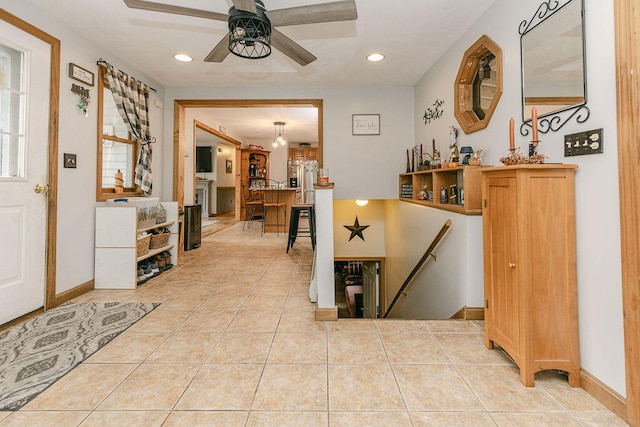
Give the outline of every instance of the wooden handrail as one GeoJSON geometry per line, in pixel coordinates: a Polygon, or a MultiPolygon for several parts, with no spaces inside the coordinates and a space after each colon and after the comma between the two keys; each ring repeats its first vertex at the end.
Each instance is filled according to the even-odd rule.
{"type": "Polygon", "coordinates": [[[413,278],[427,260],[429,256],[433,256],[434,260],[437,258],[432,253],[439,242],[451,226],[452,222],[449,218],[442,227],[424,254],[410,273],[405,281],[397,293],[383,317],[386,318],[391,312],[399,298],[405,291],[411,282],[413,278]]]}

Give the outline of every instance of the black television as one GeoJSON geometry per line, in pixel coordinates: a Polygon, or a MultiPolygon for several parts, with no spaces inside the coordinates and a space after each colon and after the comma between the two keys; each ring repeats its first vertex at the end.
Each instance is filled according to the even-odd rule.
{"type": "Polygon", "coordinates": [[[212,157],[212,146],[196,146],[196,172],[213,172],[212,157]]]}

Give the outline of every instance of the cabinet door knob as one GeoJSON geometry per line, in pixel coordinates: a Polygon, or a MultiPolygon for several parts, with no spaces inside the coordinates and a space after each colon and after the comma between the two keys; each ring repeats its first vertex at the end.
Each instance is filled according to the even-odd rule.
{"type": "Polygon", "coordinates": [[[510,268],[514,268],[516,267],[515,263],[510,263],[508,264],[510,268]]]}

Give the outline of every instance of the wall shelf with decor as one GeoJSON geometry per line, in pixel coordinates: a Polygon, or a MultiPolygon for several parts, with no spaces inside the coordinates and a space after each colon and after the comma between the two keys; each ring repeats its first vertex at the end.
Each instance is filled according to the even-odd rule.
{"type": "Polygon", "coordinates": [[[407,173],[399,175],[399,197],[401,201],[409,202],[468,215],[482,215],[481,198],[481,167],[475,166],[458,166],[454,167],[426,170],[407,173]],[[443,186],[446,190],[446,195],[441,199],[441,194],[443,186]]]}

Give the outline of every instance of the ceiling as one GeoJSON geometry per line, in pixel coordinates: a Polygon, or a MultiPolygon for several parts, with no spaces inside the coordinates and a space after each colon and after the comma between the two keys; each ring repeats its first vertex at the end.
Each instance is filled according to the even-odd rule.
{"type": "MultiPolygon", "coordinates": [[[[77,30],[82,36],[105,49],[104,59],[108,61],[110,51],[166,86],[189,86],[286,85],[290,86],[309,85],[359,85],[414,86],[425,73],[447,50],[496,0],[356,0],[358,20],[281,27],[277,28],[319,58],[304,68],[275,50],[270,57],[260,60],[247,60],[230,55],[221,63],[206,63],[202,60],[226,33],[226,22],[127,8],[122,0],[104,0],[88,2],[84,0],[22,0],[77,30]],[[367,63],[365,56],[376,51],[384,53],[387,59],[379,63],[367,63]],[[175,53],[187,53],[195,59],[189,63],[181,63],[172,58],[175,53]]],[[[232,4],[231,0],[153,0],[159,2],[212,11],[226,14],[232,4]]],[[[331,0],[264,0],[267,10],[312,4],[325,3],[331,0]]]]}
{"type": "MultiPolygon", "coordinates": [[[[318,117],[316,108],[310,107],[306,108],[293,107],[289,108],[208,108],[199,110],[199,120],[209,123],[222,124],[225,132],[234,138],[246,144],[262,145],[266,150],[272,150],[271,144],[276,136],[274,122],[281,121],[286,123],[283,136],[291,143],[298,143],[302,142],[317,143],[318,117]]],[[[216,136],[207,136],[208,132],[203,132],[199,134],[199,140],[206,142],[220,141],[216,136]]],[[[215,130],[221,130],[216,125],[215,130]]]]}
{"type": "MultiPolygon", "coordinates": [[[[207,63],[202,60],[226,33],[226,23],[207,19],[130,9],[120,0],[104,0],[88,2],[84,0],[21,0],[72,27],[85,38],[104,49],[103,58],[117,66],[119,59],[110,57],[110,52],[140,70],[165,87],[214,86],[414,86],[437,60],[455,43],[495,0],[356,0],[358,20],[352,21],[278,27],[281,31],[319,58],[304,68],[276,50],[268,58],[257,60],[242,59],[229,54],[222,63],[207,63]],[[364,58],[373,52],[381,52],[387,56],[383,62],[371,63],[364,58]],[[177,53],[187,53],[195,59],[188,63],[177,62],[172,56],[177,53]]],[[[235,110],[213,120],[229,129],[229,134],[245,143],[273,134],[273,121],[287,121],[286,134],[289,140],[310,141],[317,140],[316,132],[294,136],[299,118],[284,111],[270,111],[263,109],[235,110]]],[[[153,0],[159,2],[212,11],[226,14],[232,4],[231,0],[153,0]]],[[[264,0],[267,10],[322,3],[332,0],[264,0]]],[[[313,123],[307,123],[307,129],[313,128],[313,123]]]]}

